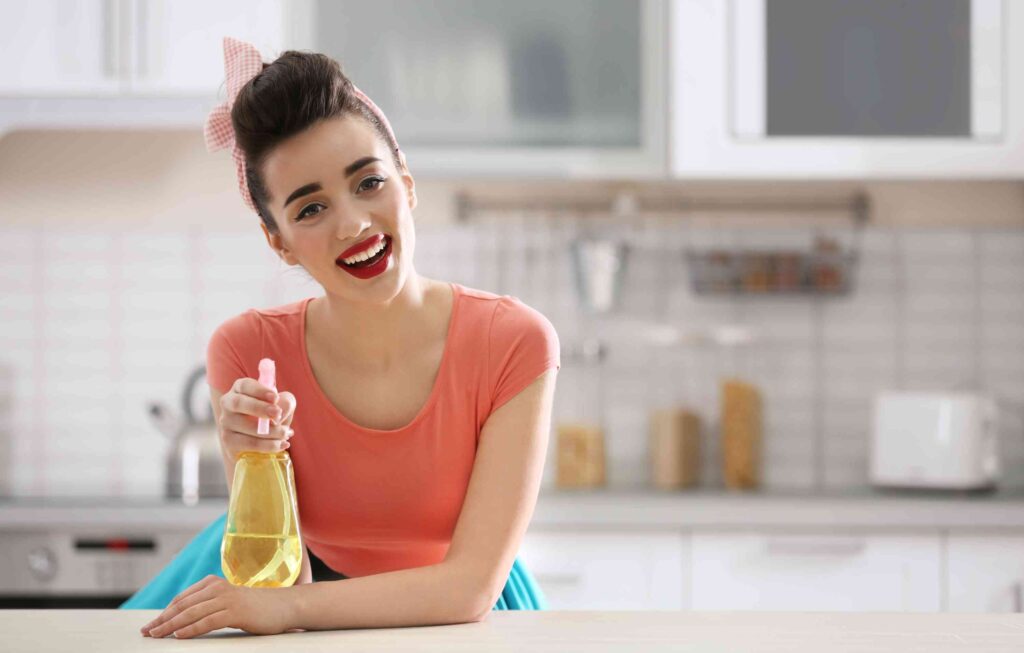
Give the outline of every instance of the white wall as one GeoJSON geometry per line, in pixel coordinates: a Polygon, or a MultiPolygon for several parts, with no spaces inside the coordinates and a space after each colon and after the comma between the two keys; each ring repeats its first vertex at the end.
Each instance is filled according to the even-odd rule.
{"type": "MultiPolygon", "coordinates": [[[[175,402],[188,369],[201,362],[207,336],[222,320],[249,307],[279,304],[317,292],[299,272],[281,267],[238,197],[228,155],[206,155],[200,138],[187,133],[15,133],[0,141],[0,467],[0,480],[12,493],[152,495],[162,491],[164,442],[145,416],[146,400],[175,402]]],[[[880,388],[980,386],[1024,400],[1024,193],[1013,183],[879,184],[867,187],[877,207],[854,294],[844,299],[709,299],[693,296],[680,252],[686,245],[713,242],[754,247],[807,241],[805,229],[693,229],[684,221],[638,223],[623,301],[626,314],[684,325],[741,322],[760,327],[767,341],[735,358],[711,349],[659,352],[630,341],[610,342],[607,380],[610,480],[617,485],[644,483],[647,410],[668,401],[694,406],[712,427],[717,413],[717,381],[724,373],[739,372],[763,386],[766,397],[766,484],[773,488],[849,488],[865,484],[867,409],[872,394],[880,388]]],[[[471,225],[450,225],[455,184],[421,181],[417,267],[425,274],[520,297],[552,318],[567,349],[580,333],[566,251],[576,225],[570,216],[555,213],[483,214],[471,225]]],[[[684,186],[674,191],[696,196],[766,195],[807,196],[850,190],[856,184],[796,185],[783,188],[760,184],[684,186]]],[[[1020,422],[1004,424],[1007,484],[1024,487],[1024,436],[1020,422]]],[[[543,183],[547,194],[581,196],[627,187],[659,195],[675,190],[669,185],[571,184],[543,183]]],[[[573,394],[579,365],[566,358],[556,411],[567,420],[583,399],[573,394]]],[[[538,182],[466,185],[475,194],[536,196],[538,182]]],[[[710,428],[705,446],[705,485],[717,484],[717,448],[710,428]]]]}

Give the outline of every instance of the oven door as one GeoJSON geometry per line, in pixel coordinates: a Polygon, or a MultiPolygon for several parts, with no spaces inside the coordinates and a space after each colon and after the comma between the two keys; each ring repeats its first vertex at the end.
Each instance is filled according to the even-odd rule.
{"type": "Polygon", "coordinates": [[[0,560],[0,608],[116,608],[167,565],[193,536],[194,532],[142,532],[135,530],[100,531],[88,529],[75,531],[29,531],[0,533],[0,549],[6,553],[0,560]]]}

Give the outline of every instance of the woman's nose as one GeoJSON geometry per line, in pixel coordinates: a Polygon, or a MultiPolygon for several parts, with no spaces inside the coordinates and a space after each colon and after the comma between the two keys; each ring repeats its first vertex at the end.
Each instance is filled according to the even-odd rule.
{"type": "Polygon", "coordinates": [[[355,210],[351,210],[344,213],[338,221],[336,232],[336,237],[343,241],[353,239],[358,237],[369,229],[371,225],[371,221],[367,214],[355,210]]]}

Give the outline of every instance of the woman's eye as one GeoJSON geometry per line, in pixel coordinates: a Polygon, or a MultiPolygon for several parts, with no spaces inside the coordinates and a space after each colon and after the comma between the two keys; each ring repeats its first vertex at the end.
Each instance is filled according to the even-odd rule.
{"type": "Polygon", "coordinates": [[[297,221],[309,216],[314,215],[321,211],[312,211],[311,209],[316,208],[314,207],[324,208],[322,204],[311,204],[301,210],[296,217],[297,221]]]}
{"type": "Polygon", "coordinates": [[[379,185],[384,183],[385,179],[378,176],[370,177],[363,180],[360,184],[359,189],[362,190],[374,190],[379,187],[379,185]],[[368,187],[365,185],[369,182],[370,183],[374,182],[377,184],[372,187],[368,187]]]}

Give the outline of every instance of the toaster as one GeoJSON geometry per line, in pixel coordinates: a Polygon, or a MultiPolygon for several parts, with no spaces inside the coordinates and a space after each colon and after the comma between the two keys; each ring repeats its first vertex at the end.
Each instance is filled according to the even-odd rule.
{"type": "Polygon", "coordinates": [[[953,489],[960,490],[990,488],[997,484],[999,473],[999,456],[997,432],[997,409],[994,399],[975,393],[883,392],[875,398],[870,447],[870,480],[872,485],[883,487],[953,489]]]}

